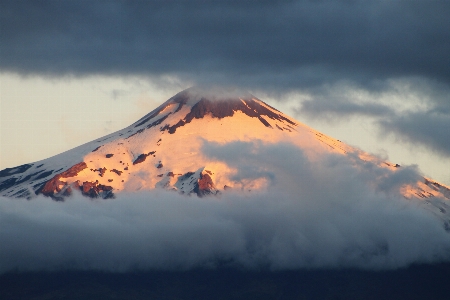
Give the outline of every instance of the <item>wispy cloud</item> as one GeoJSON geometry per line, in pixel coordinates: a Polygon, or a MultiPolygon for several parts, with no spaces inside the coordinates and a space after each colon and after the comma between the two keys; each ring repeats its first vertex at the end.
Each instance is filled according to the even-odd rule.
{"type": "Polygon", "coordinates": [[[76,195],[62,203],[41,197],[31,200],[2,198],[0,202],[0,272],[11,270],[45,270],[80,269],[118,271],[156,269],[184,269],[225,265],[253,268],[290,269],[317,267],[355,267],[373,269],[402,267],[416,262],[449,260],[450,239],[441,222],[428,211],[421,208],[419,202],[405,199],[395,191],[400,185],[414,181],[420,176],[414,168],[406,168],[398,174],[369,164],[362,168],[353,168],[345,158],[332,155],[312,164],[298,149],[288,145],[266,146],[256,143],[239,142],[226,145],[205,144],[204,152],[239,168],[236,179],[263,177],[270,181],[270,188],[264,193],[241,193],[230,191],[216,197],[205,198],[187,197],[173,192],[159,190],[135,193],[122,193],[112,200],[92,200],[76,195]]]}
{"type": "Polygon", "coordinates": [[[411,112],[401,115],[396,116],[390,119],[381,119],[379,123],[381,127],[385,132],[393,134],[395,138],[401,141],[426,147],[450,158],[450,113],[448,112],[435,110],[428,110],[430,111],[411,112]]]}
{"type": "Polygon", "coordinates": [[[307,99],[302,101],[294,111],[298,114],[310,118],[325,120],[331,122],[343,122],[353,117],[362,117],[370,119],[383,136],[391,136],[398,141],[430,150],[445,156],[450,157],[450,110],[449,88],[437,83],[417,78],[385,81],[381,90],[371,91],[355,86],[340,84],[331,87],[317,88],[308,94],[307,99]]]}

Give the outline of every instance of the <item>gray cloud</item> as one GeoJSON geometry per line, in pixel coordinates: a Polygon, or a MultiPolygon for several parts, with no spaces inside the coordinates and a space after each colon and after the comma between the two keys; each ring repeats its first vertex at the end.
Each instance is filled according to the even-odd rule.
{"type": "Polygon", "coordinates": [[[296,109],[296,113],[303,113],[311,117],[320,118],[324,118],[360,115],[372,117],[377,117],[391,115],[394,113],[392,109],[385,105],[374,103],[358,103],[347,100],[333,99],[332,97],[325,99],[315,99],[302,102],[300,109],[296,109]]]}
{"type": "MultiPolygon", "coordinates": [[[[359,115],[386,119],[398,115],[385,105],[376,101],[369,103],[336,97],[333,87],[341,82],[348,82],[352,87],[375,93],[391,92],[390,80],[404,80],[426,97],[432,106],[438,102],[448,108],[448,94],[450,79],[450,1],[201,1],[97,1],[93,3],[82,3],[67,1],[1,1],[0,9],[0,70],[24,75],[33,74],[53,76],[69,75],[144,75],[155,80],[161,75],[168,75],[193,84],[234,85],[247,89],[283,94],[292,91],[302,91],[312,95],[312,100],[303,103],[302,113],[319,118],[359,115]]],[[[442,134],[434,135],[432,130],[428,141],[410,131],[406,135],[398,118],[381,122],[381,129],[400,136],[404,141],[420,142],[442,153],[450,152],[447,146],[441,142],[442,134]]],[[[434,121],[425,119],[422,129],[434,121]]],[[[432,114],[422,113],[422,117],[429,118],[432,114]]]]}
{"type": "Polygon", "coordinates": [[[316,88],[309,94],[311,99],[303,101],[293,110],[298,114],[308,118],[321,119],[329,121],[344,121],[349,118],[359,116],[371,119],[378,128],[382,136],[391,135],[398,141],[414,145],[419,145],[445,156],[450,156],[450,110],[450,89],[440,83],[418,78],[410,78],[391,83],[387,82],[381,83],[380,90],[369,90],[343,84],[339,84],[330,88],[316,88]],[[360,100],[358,93],[365,93],[364,99],[360,100]]]}
{"type": "Polygon", "coordinates": [[[412,112],[397,116],[390,119],[383,119],[378,122],[384,131],[394,134],[397,139],[412,144],[418,144],[431,149],[446,156],[450,156],[450,111],[441,110],[441,111],[432,110],[430,111],[426,111],[412,112]]]}
{"type": "MultiPolygon", "coordinates": [[[[363,115],[373,117],[383,130],[412,143],[418,142],[447,155],[450,153],[448,88],[450,79],[450,2],[444,1],[218,1],[97,1],[92,3],[64,1],[0,1],[0,71],[51,76],[104,74],[109,75],[170,75],[199,84],[226,84],[270,92],[300,90],[310,93],[314,100],[304,102],[301,112],[316,117],[363,115]],[[377,101],[368,102],[337,96],[327,86],[344,81],[375,94],[391,90],[387,82],[394,78],[407,78],[424,96],[429,108],[403,113],[377,101]]],[[[159,268],[165,269],[215,265],[218,261],[252,267],[260,265],[283,269],[303,267],[344,266],[394,268],[415,262],[448,259],[450,242],[440,223],[413,201],[407,202],[395,192],[401,183],[412,182],[420,176],[415,168],[405,168],[394,175],[367,162],[362,169],[350,168],[347,160],[332,156],[313,165],[299,152],[285,145],[269,148],[252,144],[240,143],[224,146],[205,144],[206,152],[233,165],[239,170],[235,180],[264,177],[271,183],[268,193],[240,195],[229,191],[217,199],[184,198],[174,193],[160,191],[120,195],[116,200],[92,202],[76,195],[64,204],[41,198],[31,201],[0,199],[0,272],[15,269],[55,269],[66,268],[112,270],[159,268]]]]}
{"type": "Polygon", "coordinates": [[[92,3],[84,3],[61,1],[2,1],[0,12],[1,69],[5,71],[45,74],[146,74],[150,75],[171,74],[202,82],[226,82],[247,86],[297,88],[348,79],[370,86],[373,80],[417,75],[448,83],[450,79],[449,65],[450,39],[449,3],[445,1],[378,1],[374,2],[366,1],[180,1],[103,1],[92,3]]]}
{"type": "Polygon", "coordinates": [[[237,142],[224,145],[205,143],[203,150],[206,154],[227,162],[238,169],[236,180],[261,177],[270,180],[269,191],[250,193],[226,192],[218,197],[202,198],[181,196],[174,192],[158,190],[146,192],[120,194],[113,200],[90,200],[77,195],[63,203],[40,197],[30,200],[0,198],[0,272],[11,270],[37,270],[88,269],[118,271],[156,269],[187,269],[195,267],[214,267],[221,264],[251,268],[289,269],[323,267],[395,268],[415,263],[448,260],[450,256],[450,237],[440,220],[428,211],[421,208],[420,201],[406,200],[395,191],[401,184],[415,181],[419,175],[414,168],[405,168],[397,174],[369,163],[359,162],[359,168],[349,166],[357,157],[328,156],[315,163],[309,162],[300,150],[290,145],[266,145],[260,142],[249,143],[237,142]]]}

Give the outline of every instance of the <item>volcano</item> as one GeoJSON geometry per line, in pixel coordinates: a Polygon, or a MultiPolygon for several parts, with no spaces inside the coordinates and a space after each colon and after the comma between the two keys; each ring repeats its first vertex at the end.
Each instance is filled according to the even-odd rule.
{"type": "MultiPolygon", "coordinates": [[[[238,177],[236,168],[224,161],[207,154],[205,150],[207,145],[226,145],[237,141],[251,143],[260,147],[282,143],[297,147],[312,162],[320,160],[323,155],[330,154],[347,157],[354,168],[369,163],[393,174],[402,169],[400,165],[383,160],[317,131],[286,115],[250,94],[207,90],[193,87],[180,92],[128,127],[50,158],[0,171],[0,196],[32,198],[41,194],[61,201],[76,191],[88,197],[108,199],[124,191],[134,191],[154,189],[166,189],[187,195],[203,196],[220,194],[229,190],[242,192],[263,191],[271,187],[268,176],[238,177]]],[[[421,178],[414,183],[402,186],[399,192],[406,198],[420,199],[431,205],[438,215],[447,214],[447,202],[434,199],[450,199],[450,188],[428,178],[421,178]]],[[[237,149],[232,155],[240,156],[237,149]]]]}

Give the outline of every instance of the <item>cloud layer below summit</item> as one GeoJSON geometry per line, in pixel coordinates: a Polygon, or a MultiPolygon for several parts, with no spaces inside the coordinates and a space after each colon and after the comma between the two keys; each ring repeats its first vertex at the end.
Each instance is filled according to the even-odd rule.
{"type": "Polygon", "coordinates": [[[238,169],[236,180],[248,178],[266,178],[270,183],[267,191],[250,193],[226,192],[218,197],[188,197],[169,191],[158,190],[135,193],[123,193],[111,200],[92,200],[76,195],[61,203],[42,197],[31,200],[0,198],[0,273],[15,270],[58,270],[73,269],[118,271],[160,269],[188,269],[196,267],[213,267],[223,264],[253,269],[266,268],[277,270],[324,267],[354,267],[368,269],[399,268],[413,263],[446,261],[450,259],[450,237],[443,227],[443,223],[423,207],[420,201],[406,200],[397,192],[400,185],[416,181],[420,177],[415,168],[406,167],[395,173],[368,163],[361,168],[353,168],[346,157],[330,155],[312,164],[296,147],[288,145],[263,146],[251,143],[236,142],[226,145],[206,144],[203,151],[211,157],[228,163],[238,169]]]}

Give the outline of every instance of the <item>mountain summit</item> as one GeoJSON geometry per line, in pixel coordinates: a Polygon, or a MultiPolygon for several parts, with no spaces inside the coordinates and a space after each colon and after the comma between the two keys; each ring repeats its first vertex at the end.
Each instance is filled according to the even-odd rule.
{"type": "MultiPolygon", "coordinates": [[[[401,166],[380,159],[323,134],[295,120],[248,93],[233,93],[195,88],[190,88],[177,94],[149,113],[128,127],[55,156],[44,160],[0,171],[0,195],[8,197],[24,197],[31,198],[40,194],[61,200],[77,191],[88,197],[112,198],[115,194],[125,191],[135,191],[159,188],[173,190],[186,195],[196,194],[201,197],[206,195],[217,194],[229,189],[246,192],[271,188],[266,176],[242,178],[236,175],[236,170],[232,166],[208,153],[210,145],[224,145],[237,142],[257,143],[261,146],[276,144],[287,144],[297,147],[312,161],[321,159],[321,155],[330,154],[347,156],[355,164],[369,162],[396,173],[401,166]]],[[[403,186],[400,192],[407,198],[431,199],[437,197],[450,199],[450,190],[443,185],[423,177],[414,185],[403,186]]],[[[227,153],[231,156],[240,154],[238,148],[235,153],[227,153]]],[[[444,210],[440,202],[438,209],[444,210]]]]}

